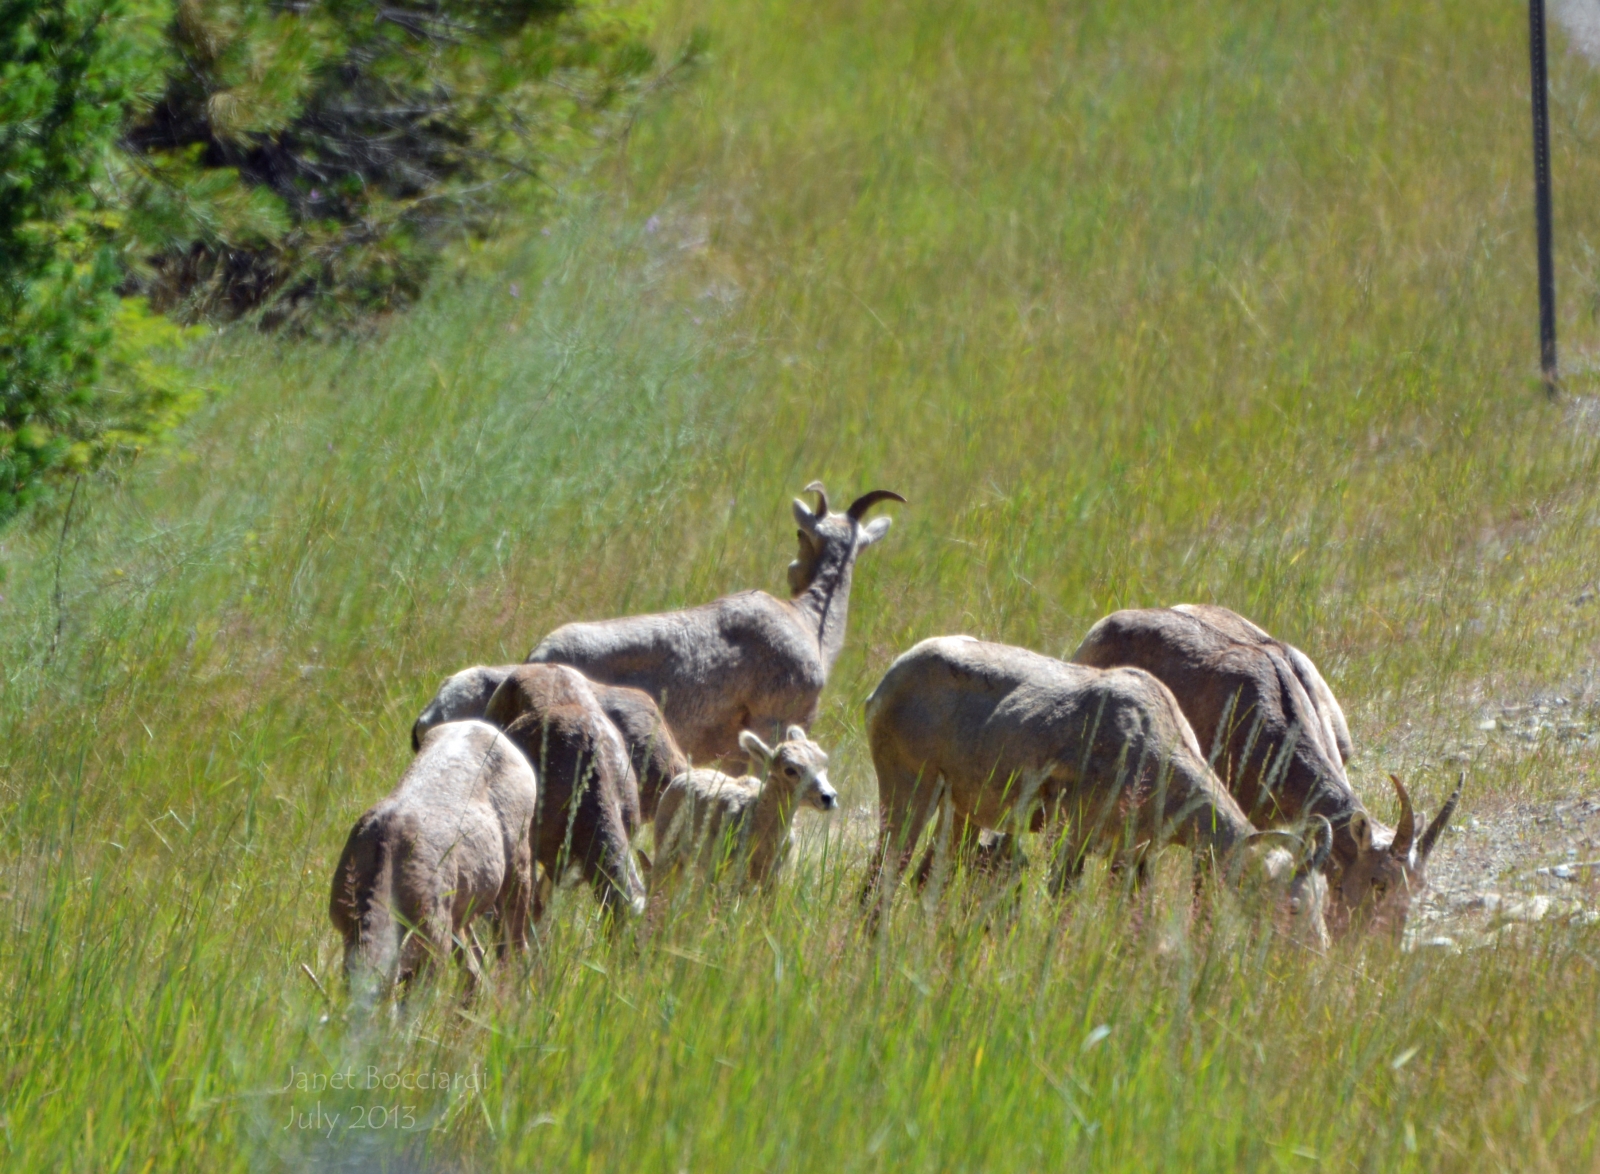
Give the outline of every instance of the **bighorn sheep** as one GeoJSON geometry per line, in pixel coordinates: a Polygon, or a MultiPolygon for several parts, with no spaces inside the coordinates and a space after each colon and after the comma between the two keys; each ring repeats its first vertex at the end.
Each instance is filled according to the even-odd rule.
{"type": "Polygon", "coordinates": [[[596,699],[627,745],[638,788],[641,820],[653,820],[661,796],[674,778],[690,769],[690,761],[679,746],[655,701],[644,691],[632,687],[590,683],[596,699]]]}
{"type": "Polygon", "coordinates": [[[494,727],[478,720],[443,724],[429,733],[392,794],[364,813],[352,829],[334,873],[329,915],[346,942],[345,966],[353,986],[364,979],[384,986],[411,980],[456,944],[468,975],[469,993],[481,975],[474,944],[460,938],[477,915],[492,907],[498,912],[503,934],[518,950],[526,948],[528,915],[534,882],[530,829],[539,797],[535,774],[525,756],[494,727]]]}
{"type": "Polygon", "coordinates": [[[1251,872],[1240,878],[1240,887],[1271,911],[1277,932],[1289,939],[1321,953],[1330,945],[1327,925],[1328,887],[1325,870],[1334,836],[1329,821],[1321,816],[1312,816],[1303,835],[1275,830],[1257,833],[1257,840],[1269,840],[1276,835],[1284,839],[1247,863],[1254,866],[1251,872]]]}
{"type": "Polygon", "coordinates": [[[1110,849],[1120,860],[1137,862],[1147,848],[1172,841],[1210,852],[1235,867],[1235,852],[1280,833],[1259,834],[1205,762],[1193,733],[1168,689],[1148,673],[1135,669],[1099,670],[1046,657],[1026,650],[960,636],[927,639],[896,659],[866,703],[868,736],[879,787],[881,833],[862,898],[866,903],[879,891],[885,866],[898,878],[930,818],[939,809],[961,852],[976,844],[978,829],[1049,830],[1056,843],[1050,887],[1059,892],[1077,875],[1090,848],[1110,849]]]}
{"type": "Polygon", "coordinates": [[[726,864],[741,868],[742,879],[754,884],[770,884],[787,859],[792,847],[792,819],[801,803],[827,812],[837,808],[837,796],[826,775],[827,754],[798,725],[789,727],[785,740],[770,748],[752,731],[741,732],[740,741],[759,777],[733,777],[714,770],[698,769],[677,776],[663,795],[655,819],[657,859],[651,877],[652,891],[690,863],[707,876],[716,876],[726,864]]]}
{"type": "Polygon", "coordinates": [[[1394,831],[1371,819],[1349,783],[1344,766],[1353,749],[1343,711],[1311,659],[1229,609],[1208,605],[1181,605],[1171,608],[1118,611],[1096,623],[1071,658],[1074,662],[1098,667],[1131,666],[1150,672],[1170,688],[1202,745],[1210,748],[1219,774],[1251,819],[1264,825],[1297,822],[1312,814],[1327,817],[1334,829],[1330,922],[1340,932],[1356,921],[1402,929],[1412,896],[1422,890],[1426,860],[1459,801],[1459,786],[1420,838],[1414,837],[1415,817],[1408,793],[1398,779],[1391,776],[1401,808],[1400,824],[1394,831]]]}
{"type": "Polygon", "coordinates": [[[1420,836],[1416,831],[1417,817],[1406,790],[1397,774],[1389,776],[1400,803],[1401,815],[1392,835],[1362,810],[1351,814],[1348,828],[1357,848],[1355,859],[1332,881],[1335,900],[1330,902],[1330,921],[1340,933],[1354,926],[1385,931],[1398,938],[1402,935],[1412,901],[1427,889],[1426,863],[1459,802],[1465,780],[1465,771],[1431,823],[1426,821],[1420,836]]]}
{"type": "MultiPolygon", "coordinates": [[[[484,718],[500,728],[538,770],[541,783],[533,833],[533,854],[552,884],[557,883],[569,865],[578,867],[607,913],[644,911],[645,890],[629,846],[640,820],[637,784],[624,741],[595,698],[590,682],[578,671],[564,666],[522,665],[513,670],[491,696],[484,718]]],[[[542,892],[534,892],[534,919],[543,917],[542,892]]]]}
{"type": "Polygon", "coordinates": [[[817,711],[819,696],[844,642],[853,570],[858,553],[882,539],[891,525],[887,517],[862,525],[864,514],[879,501],[905,501],[899,494],[877,489],[855,500],[843,514],[831,513],[820,482],[806,487],[818,497],[815,512],[796,499],[792,508],[798,524],[799,554],[787,570],[792,599],[783,601],[757,589],[727,596],[702,606],[672,612],[564,625],[543,639],[528,657],[529,662],[569,664],[597,681],[640,688],[657,700],[681,748],[697,761],[707,763],[735,754],[740,732],[748,728],[772,736],[791,723],[808,728],[817,711]]]}
{"type": "MultiPolygon", "coordinates": [[[[689,761],[677,744],[654,701],[643,691],[628,687],[606,685],[590,681],[590,688],[602,708],[627,745],[638,785],[641,818],[651,820],[660,795],[674,777],[689,769],[689,761]]],[[[520,665],[472,666],[447,678],[413,725],[412,739],[414,750],[428,730],[441,722],[483,717],[494,692],[520,665]]]]}
{"type": "Polygon", "coordinates": [[[471,719],[481,719],[486,711],[489,699],[515,666],[493,666],[475,665],[457,672],[446,679],[413,724],[411,738],[413,751],[418,751],[422,739],[429,730],[443,723],[471,719]]]}

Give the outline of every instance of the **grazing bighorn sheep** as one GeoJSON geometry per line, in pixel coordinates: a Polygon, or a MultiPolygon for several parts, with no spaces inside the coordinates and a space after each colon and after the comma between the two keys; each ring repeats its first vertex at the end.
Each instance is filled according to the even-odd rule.
{"type": "MultiPolygon", "coordinates": [[[[647,821],[652,818],[660,795],[674,777],[689,769],[689,761],[677,744],[654,701],[643,691],[623,686],[606,685],[590,681],[590,687],[599,704],[625,741],[637,779],[641,818],[647,821]]],[[[494,692],[520,665],[472,666],[448,677],[414,723],[412,735],[414,750],[420,737],[439,722],[483,717],[494,692]]]]}
{"type": "MultiPolygon", "coordinates": [[[[553,886],[570,866],[576,866],[593,889],[605,912],[643,912],[646,893],[629,845],[640,819],[637,783],[624,741],[595,698],[590,682],[574,668],[550,665],[518,665],[491,696],[484,718],[500,728],[538,770],[541,783],[533,831],[533,854],[553,886]]],[[[542,892],[534,892],[534,920],[543,917],[542,892]]]]}
{"type": "Polygon", "coordinates": [[[592,682],[591,687],[603,711],[619,732],[628,748],[631,762],[637,780],[641,820],[653,820],[661,796],[675,777],[690,769],[690,761],[679,746],[655,701],[641,689],[592,682]]]}
{"type": "Polygon", "coordinates": [[[1070,659],[1097,667],[1130,666],[1148,671],[1169,687],[1202,744],[1211,748],[1216,768],[1245,812],[1259,824],[1283,824],[1322,814],[1334,827],[1330,920],[1339,933],[1354,920],[1403,928],[1410,901],[1421,890],[1427,857],[1459,801],[1459,786],[1419,840],[1414,837],[1415,816],[1405,787],[1392,776],[1402,814],[1399,827],[1393,831],[1370,817],[1348,781],[1344,766],[1353,749],[1343,710],[1310,658],[1228,609],[1210,605],[1181,605],[1171,608],[1121,610],[1100,620],[1070,659]]]}
{"type": "Polygon", "coordinates": [[[526,757],[494,727],[478,720],[444,724],[429,733],[393,792],[361,816],[349,835],[334,874],[329,909],[331,919],[346,941],[345,970],[353,985],[365,979],[385,987],[414,978],[456,944],[467,973],[469,994],[481,976],[474,943],[461,941],[474,917],[492,907],[498,912],[503,936],[519,950],[526,948],[529,909],[534,883],[530,830],[539,798],[536,777],[526,757]]]}
{"type": "Polygon", "coordinates": [[[1241,887],[1271,910],[1276,930],[1284,936],[1320,953],[1330,945],[1327,926],[1328,884],[1324,870],[1330,856],[1333,834],[1330,822],[1322,816],[1313,816],[1303,834],[1274,829],[1256,834],[1258,839],[1269,840],[1275,836],[1283,836],[1283,842],[1270,847],[1249,863],[1255,867],[1241,881],[1241,887]]]}
{"type": "Polygon", "coordinates": [[[460,671],[447,678],[413,724],[411,738],[414,753],[420,748],[421,740],[431,729],[446,722],[483,718],[491,696],[515,666],[493,666],[475,665],[460,671]]]}
{"type": "Polygon", "coordinates": [[[1207,765],[1171,693],[1152,675],[1136,669],[1099,670],[1057,660],[1026,650],[958,636],[927,639],[896,659],[866,703],[868,735],[879,786],[881,832],[862,897],[871,902],[890,868],[889,889],[908,863],[918,838],[936,811],[953,824],[958,851],[971,850],[979,829],[1048,830],[1056,844],[1050,887],[1059,893],[1076,877],[1090,848],[1110,849],[1119,861],[1138,863],[1146,849],[1171,841],[1209,852],[1234,867],[1238,850],[1263,839],[1207,765]]]}
{"type": "Polygon", "coordinates": [[[826,776],[826,753],[797,725],[789,727],[784,741],[770,748],[753,732],[743,731],[739,740],[758,776],[734,777],[705,768],[678,775],[663,794],[655,819],[657,858],[650,879],[654,891],[687,864],[714,878],[727,864],[741,869],[742,880],[759,885],[770,884],[792,850],[792,818],[801,803],[827,812],[837,808],[837,795],[826,776]]]}
{"type": "Polygon", "coordinates": [[[1389,774],[1401,806],[1400,820],[1386,844],[1381,836],[1388,831],[1361,810],[1351,815],[1349,829],[1358,849],[1356,857],[1332,883],[1336,901],[1330,902],[1330,919],[1340,933],[1354,926],[1386,931],[1398,939],[1402,935],[1412,901],[1427,889],[1426,863],[1457,806],[1465,783],[1465,771],[1458,776],[1457,784],[1433,820],[1425,823],[1420,836],[1416,832],[1416,815],[1407,792],[1397,775],[1389,774]]]}
{"type": "Polygon", "coordinates": [[[808,728],[816,713],[819,697],[844,642],[853,570],[858,553],[882,539],[891,525],[887,517],[862,525],[864,514],[877,502],[906,500],[897,493],[877,489],[855,500],[843,514],[830,513],[822,484],[814,482],[805,490],[818,496],[815,512],[797,498],[792,508],[799,527],[799,555],[787,568],[792,600],[780,600],[758,589],[730,595],[705,605],[672,612],[564,625],[543,639],[529,655],[528,662],[569,664],[597,681],[640,688],[658,701],[681,748],[699,762],[711,762],[735,754],[740,732],[748,728],[772,735],[793,723],[808,728]]]}

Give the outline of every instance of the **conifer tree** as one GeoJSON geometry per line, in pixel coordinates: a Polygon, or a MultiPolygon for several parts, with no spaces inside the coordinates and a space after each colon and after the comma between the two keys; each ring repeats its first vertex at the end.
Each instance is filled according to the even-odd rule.
{"type": "Polygon", "coordinates": [[[654,61],[627,16],[550,0],[308,0],[290,6],[270,0],[179,0],[171,37],[177,60],[164,95],[130,129],[134,221],[142,238],[153,243],[136,277],[157,306],[191,317],[259,313],[264,321],[319,325],[402,304],[418,294],[442,244],[453,237],[485,231],[508,200],[533,193],[551,159],[588,141],[610,115],[623,109],[654,61]]]}

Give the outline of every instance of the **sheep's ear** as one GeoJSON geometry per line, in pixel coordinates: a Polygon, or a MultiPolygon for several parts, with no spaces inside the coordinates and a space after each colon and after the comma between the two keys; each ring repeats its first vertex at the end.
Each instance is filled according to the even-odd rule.
{"type": "Polygon", "coordinates": [[[739,743],[742,749],[754,760],[761,763],[769,763],[774,752],[753,732],[746,730],[739,734],[739,743]]]}
{"type": "Polygon", "coordinates": [[[863,549],[874,544],[882,539],[888,532],[892,523],[892,518],[885,516],[881,516],[862,527],[858,541],[858,549],[863,549]]]}
{"type": "Polygon", "coordinates": [[[818,520],[817,515],[813,514],[807,505],[799,499],[793,499],[792,504],[793,513],[797,523],[803,531],[809,533],[814,531],[818,520]]]}
{"type": "Polygon", "coordinates": [[[1370,851],[1372,844],[1372,832],[1370,820],[1364,811],[1357,811],[1350,818],[1348,828],[1359,852],[1364,853],[1370,851]]]}
{"type": "Polygon", "coordinates": [[[807,741],[807,732],[800,725],[790,725],[787,730],[785,736],[786,740],[791,741],[807,741]]]}

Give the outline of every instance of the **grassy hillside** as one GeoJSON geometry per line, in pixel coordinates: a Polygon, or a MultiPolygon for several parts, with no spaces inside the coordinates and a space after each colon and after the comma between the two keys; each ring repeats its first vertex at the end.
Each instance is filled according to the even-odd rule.
{"type": "Polygon", "coordinates": [[[534,963],[509,967],[468,1015],[443,995],[397,1026],[346,1022],[325,889],[349,824],[404,768],[409,722],[447,671],[517,657],[561,621],[672,606],[753,585],[779,591],[794,544],[786,501],[815,476],[840,495],[883,485],[911,499],[856,577],[849,644],[817,726],[849,809],[874,801],[858,705],[894,654],[922,636],[961,630],[1063,654],[1111,608],[1210,599],[1241,610],[1316,656],[1352,718],[1356,785],[1385,814],[1384,772],[1402,770],[1431,809],[1464,766],[1470,815],[1593,790],[1594,741],[1510,740],[1477,728],[1489,702],[1562,692],[1592,728],[1600,406],[1587,354],[1600,338],[1600,76],[1555,45],[1556,211],[1569,399],[1552,405],[1536,385],[1524,22],[1516,5],[1379,2],[1044,4],[669,1],[663,37],[707,26],[714,52],[699,82],[642,123],[550,229],[473,258],[415,312],[338,347],[223,334],[196,361],[219,395],[170,452],[81,492],[69,527],[58,504],[0,535],[0,1160],[7,1169],[803,1169],[1276,1168],[1573,1170],[1594,1164],[1600,1083],[1600,929],[1548,924],[1463,955],[1356,942],[1312,958],[1220,908],[1196,931],[1171,895],[1138,915],[1098,879],[1063,908],[1031,887],[1014,913],[966,892],[937,912],[907,900],[878,940],[859,936],[860,819],[809,823],[806,862],[776,897],[687,910],[648,943],[597,936],[586,894],[564,894],[534,963]],[[294,1075],[476,1072],[445,1091],[298,1089],[294,1075]]]}

